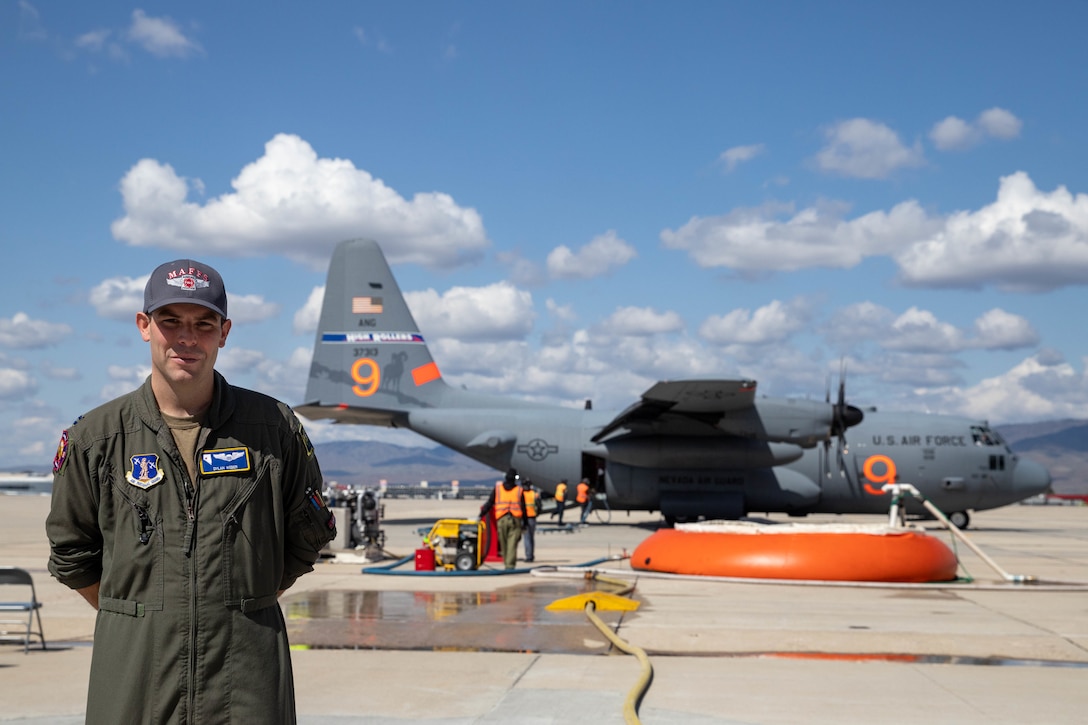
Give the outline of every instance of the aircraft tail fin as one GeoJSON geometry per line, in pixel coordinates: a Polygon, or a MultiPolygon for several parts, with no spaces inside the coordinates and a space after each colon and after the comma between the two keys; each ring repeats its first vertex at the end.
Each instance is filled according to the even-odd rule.
{"type": "Polygon", "coordinates": [[[338,244],[331,259],[304,403],[294,409],[309,419],[332,419],[338,422],[393,426],[403,425],[407,410],[437,406],[448,388],[443,380],[379,246],[373,240],[349,240],[338,244]]]}

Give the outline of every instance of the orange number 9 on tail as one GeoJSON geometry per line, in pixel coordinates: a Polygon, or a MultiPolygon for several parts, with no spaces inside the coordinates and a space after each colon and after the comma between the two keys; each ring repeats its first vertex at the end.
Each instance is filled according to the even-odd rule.
{"type": "Polygon", "coordinates": [[[360,358],[354,362],[351,368],[351,377],[357,384],[352,387],[353,391],[357,396],[366,397],[373,395],[377,390],[380,384],[381,374],[378,364],[372,358],[360,358]]]}

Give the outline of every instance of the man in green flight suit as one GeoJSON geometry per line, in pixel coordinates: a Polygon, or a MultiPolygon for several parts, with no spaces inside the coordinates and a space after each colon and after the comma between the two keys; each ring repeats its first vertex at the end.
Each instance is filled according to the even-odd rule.
{"type": "Polygon", "coordinates": [[[274,398],[230,385],[213,367],[231,329],[223,280],[213,268],[194,260],[177,260],[157,267],[146,284],[143,311],[136,314],[137,329],[150,348],[152,372],[141,388],[92,410],[63,432],[54,462],[53,498],[46,525],[51,548],[49,571],[98,609],[86,717],[87,723],[295,723],[294,689],[286,627],[277,599],[301,575],[311,570],[323,546],[335,537],[335,522],[322,497],[322,478],[313,449],[293,411],[274,398]]]}

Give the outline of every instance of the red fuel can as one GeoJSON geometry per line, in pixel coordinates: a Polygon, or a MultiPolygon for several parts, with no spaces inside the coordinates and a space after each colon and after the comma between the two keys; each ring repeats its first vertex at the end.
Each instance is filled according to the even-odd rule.
{"type": "Polygon", "coordinates": [[[415,570],[420,571],[433,571],[435,568],[435,553],[433,549],[428,547],[420,548],[415,551],[415,570]]]}

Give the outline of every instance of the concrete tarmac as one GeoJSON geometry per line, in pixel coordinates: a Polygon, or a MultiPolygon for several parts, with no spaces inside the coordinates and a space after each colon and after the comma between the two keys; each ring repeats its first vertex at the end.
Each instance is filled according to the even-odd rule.
{"type": "MultiPolygon", "coordinates": [[[[361,572],[364,563],[352,554],[321,562],[280,600],[290,626],[300,722],[310,725],[372,723],[624,723],[623,705],[640,677],[640,661],[613,648],[581,611],[548,612],[543,605],[568,594],[608,588],[564,569],[608,557],[619,557],[596,565],[609,577],[633,581],[637,612],[598,612],[621,639],[646,651],[653,670],[652,683],[638,707],[639,719],[648,725],[670,723],[1081,723],[1088,707],[1088,605],[1088,573],[1088,507],[1014,506],[975,514],[968,536],[1007,573],[1038,577],[1040,584],[1012,586],[962,544],[955,546],[972,584],[854,586],[743,582],[636,575],[622,558],[654,531],[654,515],[615,513],[610,524],[592,524],[570,532],[538,531],[535,569],[511,575],[417,576],[411,561],[389,576],[361,572]]],[[[0,496],[0,565],[22,566],[35,576],[49,647],[24,654],[22,644],[0,644],[0,723],[82,723],[95,615],[82,599],[48,576],[44,520],[50,500],[43,496],[0,496]]],[[[439,518],[474,518],[480,501],[393,499],[385,501],[386,550],[408,556],[421,545],[418,530],[439,518]]],[[[820,517],[806,519],[877,522],[877,517],[820,517]]]]}

